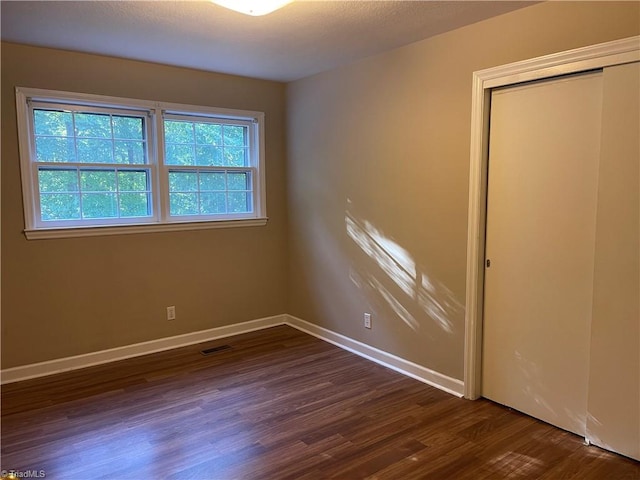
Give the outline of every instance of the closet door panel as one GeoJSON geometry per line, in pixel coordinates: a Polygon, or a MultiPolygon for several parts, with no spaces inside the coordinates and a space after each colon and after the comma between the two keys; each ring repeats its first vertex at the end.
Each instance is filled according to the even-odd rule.
{"type": "Polygon", "coordinates": [[[640,193],[640,62],[606,68],[603,73],[603,106],[594,275],[593,310],[591,333],[587,438],[597,445],[640,460],[640,193]]]}
{"type": "Polygon", "coordinates": [[[602,74],[598,72],[548,80],[494,91],[492,95],[489,149],[486,254],[491,264],[485,271],[483,355],[483,396],[580,435],[585,435],[593,274],[602,92],[602,74]]]}

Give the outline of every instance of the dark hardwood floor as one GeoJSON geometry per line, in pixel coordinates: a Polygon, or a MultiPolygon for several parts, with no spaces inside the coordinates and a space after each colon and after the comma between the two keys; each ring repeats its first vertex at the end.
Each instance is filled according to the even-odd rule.
{"type": "Polygon", "coordinates": [[[549,479],[640,479],[639,463],[594,447],[585,446],[581,438],[485,400],[469,401],[457,398],[361,358],[294,329],[285,326],[48,377],[2,386],[1,469],[45,471],[47,479],[324,479],[549,479]],[[205,357],[199,353],[201,349],[226,344],[232,348],[205,357]]]}

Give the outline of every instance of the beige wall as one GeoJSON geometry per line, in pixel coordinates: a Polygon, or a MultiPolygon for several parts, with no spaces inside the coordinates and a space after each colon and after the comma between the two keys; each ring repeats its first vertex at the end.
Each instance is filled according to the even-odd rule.
{"type": "Polygon", "coordinates": [[[286,312],[286,249],[285,158],[285,88],[283,84],[125,60],[2,43],[2,72],[2,367],[6,368],[99,350],[280,314],[286,312]],[[22,232],[24,227],[18,158],[14,86],[63,90],[192,104],[262,111],[266,113],[267,204],[269,220],[267,227],[224,229],[186,232],[27,241],[22,232]],[[177,306],[177,321],[167,322],[165,308],[168,304],[177,306]]]}
{"type": "Polygon", "coordinates": [[[463,360],[471,85],[473,71],[583,46],[637,35],[640,31],[640,5],[636,2],[551,2],[528,7],[288,85],[288,159],[290,279],[289,313],[455,378],[463,379],[463,360]],[[365,330],[361,324],[364,311],[373,312],[373,330],[365,330]]]}

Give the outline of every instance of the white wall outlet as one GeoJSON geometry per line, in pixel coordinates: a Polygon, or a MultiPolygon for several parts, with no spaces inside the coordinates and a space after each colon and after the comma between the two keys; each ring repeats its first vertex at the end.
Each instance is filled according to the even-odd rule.
{"type": "Polygon", "coordinates": [[[167,320],[171,321],[176,319],[176,313],[175,306],[168,306],[166,310],[167,310],[167,320]]]}
{"type": "Polygon", "coordinates": [[[364,327],[370,329],[372,328],[371,318],[371,314],[369,313],[364,313],[364,327]]]}

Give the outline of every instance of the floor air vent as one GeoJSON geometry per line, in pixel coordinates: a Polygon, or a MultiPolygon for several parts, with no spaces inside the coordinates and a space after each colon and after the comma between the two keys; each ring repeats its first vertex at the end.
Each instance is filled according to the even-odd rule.
{"type": "Polygon", "coordinates": [[[202,350],[200,353],[205,356],[213,354],[219,352],[231,349],[231,345],[222,345],[220,346],[214,347],[202,350]]]}

